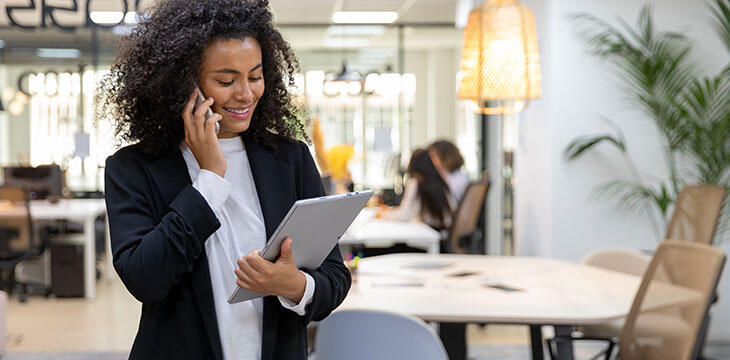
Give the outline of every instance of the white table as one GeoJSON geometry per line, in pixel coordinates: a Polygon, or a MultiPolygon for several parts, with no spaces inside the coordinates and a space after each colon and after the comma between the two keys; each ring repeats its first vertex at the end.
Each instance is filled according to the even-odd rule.
{"type": "MultiPolygon", "coordinates": [[[[436,321],[444,323],[462,323],[475,322],[529,325],[539,331],[541,325],[553,325],[559,334],[568,334],[574,325],[598,324],[625,317],[628,313],[636,291],[641,281],[640,277],[599,268],[555,259],[524,257],[503,257],[476,255],[392,254],[361,259],[356,278],[346,299],[338,309],[366,309],[392,311],[412,315],[427,321],[436,321]],[[520,291],[506,291],[488,287],[492,285],[503,285],[520,291]],[[460,273],[476,273],[468,276],[452,276],[460,273]]],[[[666,289],[667,295],[652,305],[658,307],[699,299],[699,294],[693,290],[671,286],[666,289]]],[[[541,334],[532,333],[533,358],[542,359],[541,334]]],[[[572,358],[572,348],[559,349],[561,358],[572,358]]],[[[461,338],[465,354],[466,341],[461,338]]]]}
{"type": "MultiPolygon", "coordinates": [[[[65,220],[84,223],[84,294],[87,299],[93,299],[95,296],[96,280],[95,276],[96,272],[95,265],[95,229],[94,225],[96,217],[105,214],[106,210],[104,199],[62,199],[55,203],[43,200],[37,200],[31,201],[30,206],[31,216],[34,222],[65,220]]],[[[109,238],[108,225],[107,223],[106,238],[107,243],[106,260],[105,258],[107,276],[111,276],[111,249],[109,245],[109,238]]]]}
{"type": "Polygon", "coordinates": [[[440,233],[424,223],[420,222],[411,222],[384,220],[375,218],[376,209],[370,208],[364,208],[339,241],[340,245],[348,246],[357,245],[363,245],[369,247],[388,247],[398,243],[404,243],[409,246],[426,250],[429,253],[435,254],[439,253],[439,245],[441,238],[440,233]]]}

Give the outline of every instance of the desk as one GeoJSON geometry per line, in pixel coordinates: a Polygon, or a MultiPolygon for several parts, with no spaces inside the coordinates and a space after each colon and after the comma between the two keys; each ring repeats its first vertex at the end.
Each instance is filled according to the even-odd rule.
{"type": "MultiPolygon", "coordinates": [[[[366,309],[391,311],[415,316],[427,321],[461,325],[461,333],[457,335],[457,345],[463,348],[463,354],[449,352],[450,359],[465,357],[464,323],[475,322],[530,325],[532,330],[539,330],[541,325],[553,325],[557,334],[569,334],[574,325],[598,324],[625,317],[628,313],[641,278],[636,276],[556,259],[524,257],[504,257],[473,255],[392,254],[361,259],[356,280],[343,303],[338,309],[366,309]],[[488,286],[501,285],[520,290],[506,291],[488,286]],[[452,275],[468,272],[475,274],[461,277],[452,275]]],[[[668,295],[651,306],[660,307],[700,298],[697,292],[689,289],[670,286],[666,290],[668,295]]],[[[541,333],[532,332],[533,358],[542,359],[541,333]]],[[[572,359],[572,345],[558,349],[560,358],[572,359]]]]}
{"type": "MultiPolygon", "coordinates": [[[[95,238],[94,223],[97,216],[105,214],[106,211],[104,199],[63,199],[55,203],[44,200],[33,200],[30,204],[30,211],[33,222],[64,220],[76,222],[82,222],[84,225],[84,291],[86,299],[91,299],[95,297],[96,274],[95,263],[95,238]]],[[[107,277],[111,272],[111,248],[109,245],[109,238],[108,225],[107,223],[106,239],[107,243],[106,260],[105,258],[107,277]]]]}
{"type": "Polygon", "coordinates": [[[340,245],[348,246],[355,245],[364,245],[370,247],[388,247],[398,243],[404,243],[409,246],[426,250],[428,253],[435,254],[439,253],[439,245],[441,238],[440,233],[424,223],[420,222],[409,222],[385,220],[375,218],[376,209],[370,208],[364,208],[339,241],[340,245]]]}

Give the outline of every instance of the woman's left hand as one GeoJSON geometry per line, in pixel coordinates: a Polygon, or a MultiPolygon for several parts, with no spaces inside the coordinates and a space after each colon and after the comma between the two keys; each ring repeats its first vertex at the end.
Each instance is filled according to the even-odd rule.
{"type": "Polygon", "coordinates": [[[291,248],[292,238],[286,238],[281,246],[280,257],[273,263],[261,257],[259,250],[254,250],[237,260],[238,266],[235,271],[237,278],[236,282],[238,286],[262,294],[282,296],[296,303],[300,302],[306,287],[306,279],[304,275],[296,266],[295,260],[291,248]]]}

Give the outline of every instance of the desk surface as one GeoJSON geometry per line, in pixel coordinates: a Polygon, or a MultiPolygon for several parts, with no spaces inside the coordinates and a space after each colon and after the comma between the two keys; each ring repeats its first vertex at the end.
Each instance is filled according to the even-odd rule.
{"type": "MultiPolygon", "coordinates": [[[[601,323],[624,317],[628,312],[641,279],[636,276],[556,259],[523,257],[505,257],[469,255],[393,254],[362,259],[359,266],[357,279],[340,309],[372,309],[393,311],[412,315],[428,321],[459,322],[479,322],[521,324],[576,325],[601,323]],[[500,285],[521,290],[509,291],[492,288],[488,285],[500,285]],[[472,272],[476,274],[461,277],[452,275],[472,272]]],[[[693,290],[671,286],[667,290],[666,304],[658,303],[654,306],[665,306],[698,296],[693,290]]]]}
{"type": "Polygon", "coordinates": [[[82,220],[104,214],[106,210],[104,199],[62,199],[54,203],[44,200],[35,200],[30,202],[30,210],[32,218],[36,220],[55,220],[59,219],[76,220],[82,220]]]}
{"type": "Polygon", "coordinates": [[[429,247],[437,246],[441,238],[440,233],[424,223],[418,222],[409,222],[385,220],[374,218],[376,209],[368,208],[364,208],[347,231],[340,240],[340,244],[364,244],[370,246],[388,246],[398,242],[406,243],[412,246],[429,247]]]}

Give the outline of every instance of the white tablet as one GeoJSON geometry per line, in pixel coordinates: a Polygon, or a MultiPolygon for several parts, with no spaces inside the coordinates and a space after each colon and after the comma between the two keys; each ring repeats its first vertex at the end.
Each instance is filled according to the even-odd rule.
{"type": "MultiPolygon", "coordinates": [[[[264,248],[261,255],[264,259],[274,262],[279,255],[281,244],[286,237],[292,238],[292,251],[298,268],[317,269],[334,247],[339,239],[348,228],[373,194],[372,190],[355,192],[307,199],[296,201],[272,235],[264,248]]],[[[231,304],[263,296],[265,295],[237,287],[227,301],[231,304]]]]}

